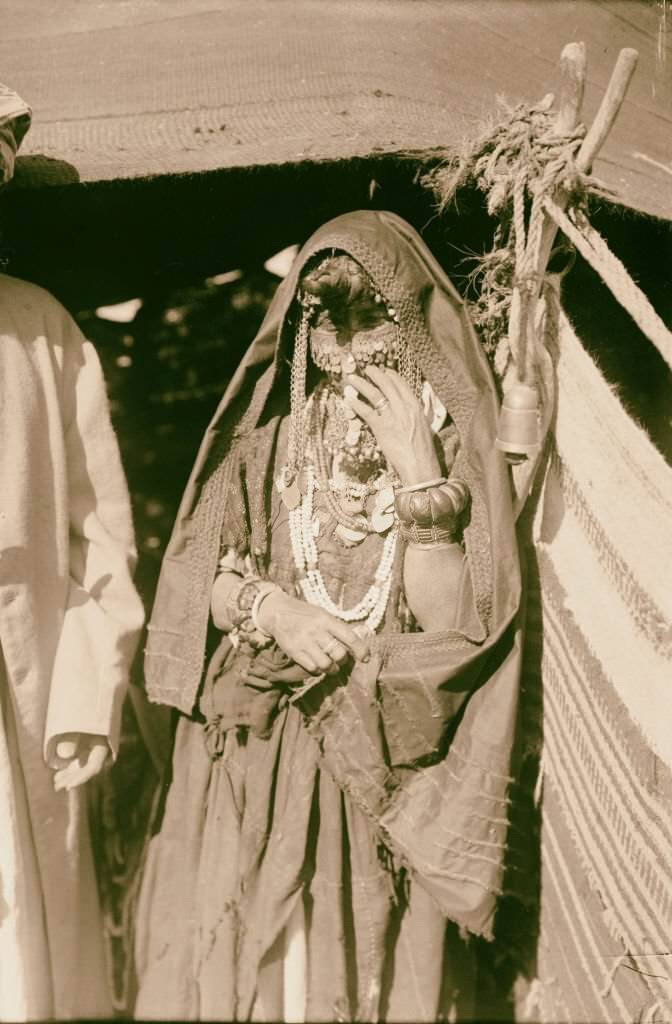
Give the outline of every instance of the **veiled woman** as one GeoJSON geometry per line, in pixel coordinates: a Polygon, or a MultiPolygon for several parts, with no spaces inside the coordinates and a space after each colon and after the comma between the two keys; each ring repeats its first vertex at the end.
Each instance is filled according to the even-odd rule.
{"type": "Polygon", "coordinates": [[[427,1020],[470,1017],[474,973],[468,933],[490,936],[505,847],[518,662],[516,623],[520,584],[508,470],[494,444],[497,404],[493,381],[461,300],[413,228],[392,213],[357,212],[332,220],[309,239],[276,296],[204,439],[165,559],[150,630],[146,667],[149,697],[180,710],[166,808],[151,844],[138,912],[139,1017],[257,1020],[427,1020]]]}

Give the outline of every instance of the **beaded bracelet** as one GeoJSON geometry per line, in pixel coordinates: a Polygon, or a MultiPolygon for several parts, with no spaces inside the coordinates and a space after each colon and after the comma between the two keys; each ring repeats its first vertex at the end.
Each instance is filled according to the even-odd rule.
{"type": "Polygon", "coordinates": [[[234,628],[239,628],[250,616],[250,612],[256,593],[257,583],[262,581],[257,577],[247,577],[241,579],[239,583],[232,588],[227,596],[226,607],[228,617],[234,628]]]}
{"type": "Polygon", "coordinates": [[[233,638],[244,639],[254,647],[265,647],[273,638],[260,628],[257,621],[257,616],[260,604],[267,595],[280,588],[275,584],[255,576],[242,578],[238,585],[231,589],[226,602],[226,608],[229,620],[233,627],[229,635],[233,638]]]}
{"type": "Polygon", "coordinates": [[[422,542],[407,541],[407,547],[409,550],[424,551],[435,551],[442,549],[456,547],[463,553],[463,548],[460,542],[454,538],[446,540],[438,540],[434,542],[422,542]]]}

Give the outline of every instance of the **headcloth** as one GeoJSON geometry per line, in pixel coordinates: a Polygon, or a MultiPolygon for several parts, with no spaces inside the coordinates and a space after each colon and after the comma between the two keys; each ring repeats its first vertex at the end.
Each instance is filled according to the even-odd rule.
{"type": "Polygon", "coordinates": [[[24,101],[13,91],[0,82],[0,185],[6,185],[13,177],[16,155],[19,147],[30,126],[32,113],[30,109],[24,101]]]}

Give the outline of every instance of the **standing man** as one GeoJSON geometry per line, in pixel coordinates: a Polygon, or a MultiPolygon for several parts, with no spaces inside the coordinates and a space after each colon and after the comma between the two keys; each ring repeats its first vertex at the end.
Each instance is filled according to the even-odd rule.
{"type": "MultiPolygon", "coordinates": [[[[83,786],[116,752],[129,665],[143,618],[142,605],[130,579],[135,557],[129,498],[109,414],[102,373],[95,351],[57,300],[36,286],[0,274],[0,1020],[84,1018],[111,1015],[103,951],[102,930],[87,825],[83,786]]],[[[30,110],[15,94],[0,85],[0,184],[11,178],[16,150],[30,123],[30,110]]]]}

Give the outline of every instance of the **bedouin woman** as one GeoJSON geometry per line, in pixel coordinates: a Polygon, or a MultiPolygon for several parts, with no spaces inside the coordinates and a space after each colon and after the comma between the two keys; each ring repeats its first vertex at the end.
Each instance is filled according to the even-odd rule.
{"type": "Polygon", "coordinates": [[[464,1019],[470,1017],[474,974],[468,934],[491,936],[496,899],[501,889],[517,687],[518,647],[515,626],[520,580],[507,467],[494,445],[498,399],[489,370],[460,298],[413,228],[393,214],[369,212],[347,214],[328,223],[308,241],[279,290],[204,439],[165,559],[150,629],[146,668],[149,695],[181,711],[164,814],[151,843],[138,909],[137,956],[140,1018],[318,1021],[464,1019]]]}

